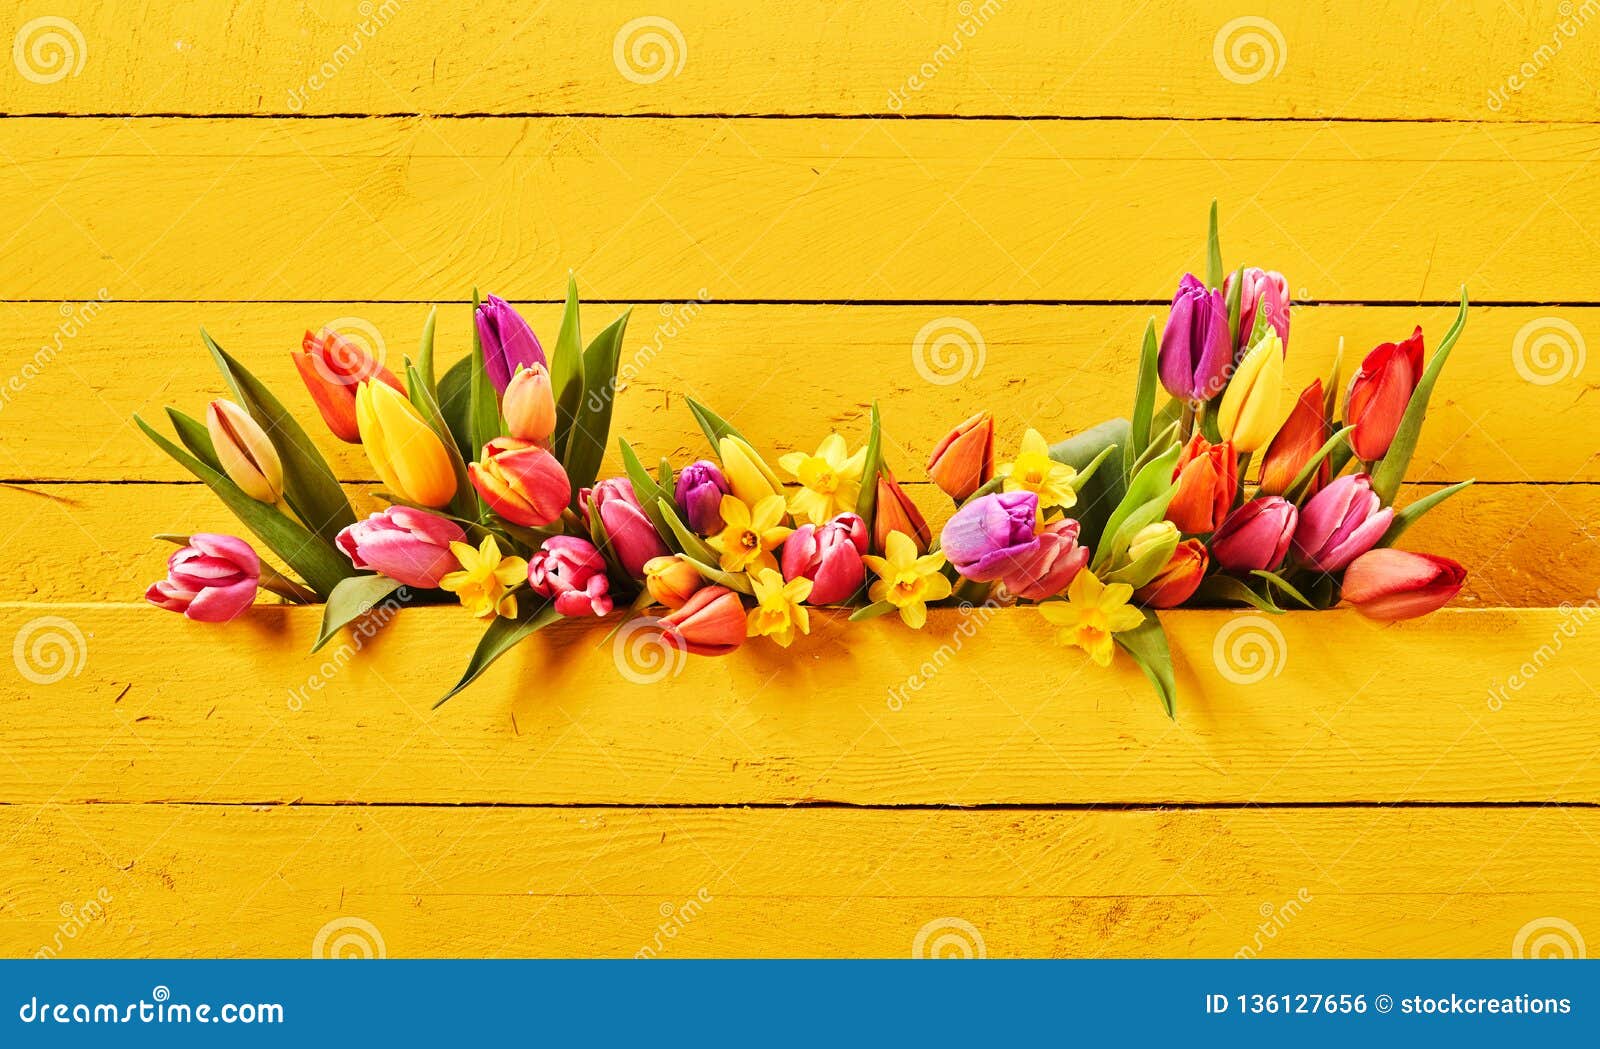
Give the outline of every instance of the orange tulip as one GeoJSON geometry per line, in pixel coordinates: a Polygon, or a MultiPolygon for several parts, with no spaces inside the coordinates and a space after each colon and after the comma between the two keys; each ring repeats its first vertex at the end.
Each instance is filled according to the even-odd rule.
{"type": "Polygon", "coordinates": [[[530,367],[519,368],[507,386],[502,399],[502,411],[510,436],[524,440],[546,442],[554,431],[556,424],[556,412],[549,373],[544,365],[536,362],[530,367]]]}
{"type": "Polygon", "coordinates": [[[873,549],[886,552],[888,535],[896,531],[902,532],[912,539],[919,553],[925,553],[931,541],[931,533],[924,517],[899,486],[887,466],[883,466],[879,471],[873,529],[873,549]]]}
{"type": "Polygon", "coordinates": [[[1209,534],[1219,527],[1231,509],[1238,485],[1237,460],[1233,445],[1226,441],[1214,446],[1197,432],[1183,450],[1173,474],[1179,486],[1167,509],[1166,518],[1187,534],[1209,534]]]}
{"type": "Polygon", "coordinates": [[[958,502],[966,499],[994,476],[994,429],[992,416],[987,412],[982,412],[964,421],[944,437],[933,450],[926,471],[940,488],[958,502]]]}
{"type": "MultiPolygon", "coordinates": [[[[1321,379],[1315,379],[1301,394],[1295,406],[1263,455],[1259,495],[1282,495],[1296,476],[1320,449],[1330,435],[1325,410],[1325,400],[1321,379]]],[[[1312,494],[1330,479],[1330,463],[1324,458],[1306,494],[1312,494]]]]}
{"type": "Polygon", "coordinates": [[[1194,594],[1204,577],[1208,564],[1208,555],[1204,543],[1198,539],[1193,538],[1180,542],[1166,564],[1150,582],[1136,592],[1135,599],[1139,602],[1153,608],[1171,608],[1180,605],[1194,594]]]}
{"type": "Polygon", "coordinates": [[[678,610],[659,620],[663,633],[675,644],[695,655],[726,655],[742,645],[747,634],[747,616],[739,595],[725,586],[707,586],[695,592],[678,610]]]}
{"type": "Polygon", "coordinates": [[[468,465],[470,481],[492,511],[511,523],[527,527],[543,527],[559,519],[570,498],[570,482],[559,461],[549,452],[534,443],[513,438],[497,438],[484,446],[482,460],[468,465]]]}
{"type": "Polygon", "coordinates": [[[644,565],[645,585],[651,597],[660,604],[672,609],[680,609],[705,583],[698,569],[678,555],[668,555],[650,558],[644,565]]]}
{"type": "Polygon", "coordinates": [[[302,350],[291,355],[297,369],[326,425],[335,436],[348,443],[360,443],[360,437],[355,404],[358,385],[363,381],[376,380],[403,394],[404,390],[397,378],[356,343],[329,329],[324,329],[314,336],[308,329],[303,338],[302,350]]]}

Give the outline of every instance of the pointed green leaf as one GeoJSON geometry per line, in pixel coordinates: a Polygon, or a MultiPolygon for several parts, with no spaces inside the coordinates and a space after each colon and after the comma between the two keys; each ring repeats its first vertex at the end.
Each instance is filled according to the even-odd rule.
{"type": "Polygon", "coordinates": [[[416,364],[417,370],[427,388],[437,398],[437,387],[435,371],[435,334],[437,314],[437,307],[431,307],[421,335],[418,359],[416,364]]]}
{"type": "Polygon", "coordinates": [[[1475,479],[1469,479],[1438,490],[1420,499],[1414,501],[1394,514],[1389,528],[1377,545],[1381,547],[1392,546],[1407,529],[1425,514],[1440,503],[1475,483],[1475,479]]]}
{"type": "Polygon", "coordinates": [[[1158,379],[1158,364],[1159,348],[1156,335],[1154,318],[1151,318],[1145,329],[1139,361],[1135,398],[1131,419],[1131,435],[1124,454],[1124,474],[1129,477],[1134,473],[1133,465],[1149,446],[1152,434],[1152,425],[1158,379]]]}
{"type": "Polygon", "coordinates": [[[692,398],[686,398],[687,405],[711,446],[714,454],[719,454],[718,449],[720,439],[725,436],[733,436],[744,440],[743,435],[734,427],[704,405],[692,398]]]}
{"type": "Polygon", "coordinates": [[[550,363],[552,393],[557,409],[557,424],[553,436],[552,450],[558,459],[565,460],[573,424],[584,395],[584,371],[578,293],[574,274],[569,270],[567,295],[560,328],[550,363]]]}
{"type": "MultiPolygon", "coordinates": [[[[313,653],[319,650],[346,625],[358,618],[366,615],[403,585],[397,581],[381,575],[362,574],[342,580],[327,597],[319,634],[311,649],[313,653]]],[[[395,602],[396,611],[401,603],[395,602]]]]}
{"type": "Polygon", "coordinates": [[[1249,605],[1269,614],[1278,615],[1284,612],[1268,596],[1258,593],[1241,580],[1228,575],[1216,574],[1205,579],[1194,595],[1196,604],[1216,603],[1249,605]]]}
{"type": "Polygon", "coordinates": [[[672,497],[670,492],[663,491],[656,480],[648,472],[627,440],[619,437],[618,442],[625,473],[631,484],[635,497],[641,508],[650,519],[658,535],[666,539],[672,534],[658,504],[663,500],[670,501],[672,497]]]}
{"type": "MultiPolygon", "coordinates": [[[[1126,481],[1120,470],[1102,470],[1095,473],[1078,491],[1078,499],[1071,513],[1080,523],[1080,542],[1092,548],[1098,544],[1108,517],[1122,499],[1126,489],[1126,481]]],[[[1082,471],[1108,448],[1125,445],[1130,439],[1132,425],[1125,419],[1111,419],[1050,447],[1050,458],[1082,471]]],[[[997,483],[990,491],[999,489],[997,483]]]]}
{"type": "Polygon", "coordinates": [[[1265,570],[1252,570],[1251,574],[1276,585],[1280,590],[1308,609],[1315,610],[1317,606],[1279,574],[1265,570]]]}
{"type": "Polygon", "coordinates": [[[704,578],[714,583],[725,586],[745,595],[753,594],[753,587],[748,576],[742,573],[730,573],[688,554],[682,554],[684,560],[696,568],[704,578]]]}
{"type": "Polygon", "coordinates": [[[864,460],[861,484],[855,511],[865,523],[868,536],[874,534],[877,481],[883,464],[881,426],[881,416],[878,402],[873,400],[870,410],[869,432],[864,460]]]}
{"type": "Polygon", "coordinates": [[[1134,629],[1113,634],[1113,639],[1121,649],[1129,655],[1140,668],[1154,687],[1168,717],[1175,720],[1176,698],[1176,682],[1170,650],[1164,630],[1155,612],[1144,609],[1144,622],[1134,629]]]}
{"type": "Polygon", "coordinates": [[[849,618],[849,622],[857,622],[872,619],[896,611],[896,606],[887,601],[879,601],[862,607],[854,611],[849,618]]]}
{"type": "Polygon", "coordinates": [[[1384,506],[1391,504],[1400,487],[1416,447],[1430,397],[1439,375],[1466,323],[1468,304],[1467,292],[1463,285],[1460,306],[1457,317],[1427,366],[1406,407],[1395,435],[1385,456],[1372,472],[1372,487],[1384,506]]]}
{"type": "Polygon", "coordinates": [[[500,657],[537,631],[562,618],[549,602],[523,600],[519,606],[518,615],[512,618],[498,617],[488,627],[478,643],[460,680],[433,705],[435,709],[466,688],[500,657]]]}
{"type": "Polygon", "coordinates": [[[418,366],[407,362],[406,376],[411,402],[423,419],[440,439],[450,460],[456,483],[455,493],[447,507],[451,513],[463,517],[469,517],[477,512],[477,498],[463,459],[435,397],[432,386],[427,383],[418,366]]]}
{"type": "Polygon", "coordinates": [[[211,468],[219,473],[223,472],[207,427],[195,419],[175,408],[168,406],[166,412],[180,440],[194,455],[211,468]]]}
{"type": "MultiPolygon", "coordinates": [[[[1123,533],[1125,524],[1135,512],[1156,500],[1169,501],[1175,488],[1171,474],[1182,449],[1174,446],[1142,468],[1128,486],[1126,492],[1107,520],[1102,536],[1111,538],[1111,542],[1100,541],[1096,545],[1095,570],[1099,571],[1109,562],[1114,553],[1113,547],[1123,533]]],[[[1163,501],[1160,512],[1166,509],[1163,501]]]]}
{"type": "Polygon", "coordinates": [[[437,398],[441,413],[460,454],[466,461],[476,461],[482,449],[473,447],[470,417],[471,413],[471,388],[473,364],[473,357],[469,355],[462,358],[449,368],[440,379],[437,388],[437,398]]]}
{"type": "Polygon", "coordinates": [[[1243,267],[1234,272],[1232,282],[1227,287],[1225,303],[1228,317],[1231,345],[1238,346],[1239,342],[1242,306],[1243,267]]]}
{"type": "Polygon", "coordinates": [[[616,375],[630,310],[624,313],[596,337],[583,354],[584,395],[578,407],[563,465],[571,482],[574,500],[579,489],[594,485],[607,445],[616,396],[616,375]]]}
{"type": "Polygon", "coordinates": [[[1210,207],[1207,249],[1208,285],[1213,288],[1219,288],[1223,286],[1225,278],[1220,244],[1217,201],[1213,200],[1210,207]]]}
{"type": "Polygon", "coordinates": [[[719,560],[715,551],[701,538],[692,532],[679,517],[674,506],[666,498],[658,498],[657,503],[657,510],[667,526],[667,532],[663,533],[664,537],[670,536],[669,542],[675,540],[678,551],[690,558],[705,563],[715,563],[719,560]]]}

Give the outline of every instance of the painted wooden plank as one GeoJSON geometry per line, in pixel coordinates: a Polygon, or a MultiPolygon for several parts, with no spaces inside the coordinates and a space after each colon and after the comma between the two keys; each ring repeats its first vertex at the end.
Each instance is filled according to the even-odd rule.
{"type": "Polygon", "coordinates": [[[338,944],[389,956],[890,956],[966,946],[991,958],[1027,956],[1509,956],[1529,922],[1589,931],[1600,919],[1596,812],[1582,809],[1295,809],[1108,811],[486,809],[12,805],[0,809],[0,868],[7,897],[0,918],[0,954],[28,956],[308,956],[338,944]]]}
{"type": "Polygon", "coordinates": [[[1445,611],[1426,621],[1383,627],[1342,611],[1277,618],[1199,610],[1166,615],[1183,697],[1177,722],[1168,721],[1138,670],[1120,661],[1107,671],[1052,643],[1048,625],[1033,610],[940,610],[920,634],[887,619],[852,625],[819,613],[815,635],[787,651],[755,643],[726,659],[677,658],[634,629],[608,643],[602,625],[562,624],[518,648],[469,691],[433,713],[428,707],[454,679],[480,629],[455,607],[405,611],[375,637],[350,636],[310,657],[318,611],[265,607],[226,627],[205,627],[145,606],[0,605],[0,638],[11,638],[16,671],[0,679],[0,796],[15,804],[67,801],[726,804],[826,801],[871,804],[1427,801],[1600,801],[1600,756],[1591,669],[1596,653],[1594,601],[1571,610],[1445,611]]]}
{"type": "MultiPolygon", "coordinates": [[[[0,80],[0,110],[8,112],[139,113],[387,113],[402,112],[795,113],[1465,119],[1593,119],[1593,8],[1547,1],[1509,5],[1483,0],[1422,8],[1392,0],[1364,6],[1358,19],[1333,0],[1277,0],[1252,6],[1248,14],[1172,2],[1095,9],[989,0],[958,4],[841,7],[814,0],[786,0],[764,5],[759,20],[731,0],[675,0],[643,9],[627,0],[551,6],[477,5],[470,9],[434,0],[385,0],[360,8],[236,1],[183,12],[86,0],[52,9],[56,19],[28,33],[30,42],[53,29],[71,50],[71,62],[40,55],[25,61],[26,74],[0,80]]],[[[18,26],[38,15],[25,5],[9,5],[18,26]]]]}
{"type": "Polygon", "coordinates": [[[1201,267],[1203,216],[1212,198],[1222,199],[1229,259],[1270,261],[1316,300],[1450,300],[1463,282],[1483,301],[1587,301],[1600,277],[1591,229],[1600,217],[1600,171],[1587,160],[1600,142],[1598,125],[1458,123],[869,121],[852,120],[376,119],[293,120],[21,118],[0,122],[0,210],[15,217],[0,259],[0,298],[60,300],[97,295],[143,299],[431,299],[481,287],[559,289],[568,266],[582,270],[593,293],[608,298],[815,300],[1059,300],[1164,299],[1182,271],[1201,267]]]}
{"type": "MultiPolygon", "coordinates": [[[[682,399],[688,393],[710,404],[773,452],[814,448],[831,427],[859,440],[871,399],[881,400],[893,462],[911,480],[946,429],[976,411],[990,408],[1001,422],[1000,451],[1007,454],[1028,424],[1056,438],[1130,410],[1136,345],[1146,321],[1166,314],[1162,306],[800,306],[690,303],[638,306],[629,330],[614,426],[648,456],[696,457],[706,452],[682,399]]],[[[314,408],[289,359],[304,329],[332,323],[379,348],[392,367],[414,352],[428,306],[362,303],[268,304],[77,302],[0,305],[16,337],[0,351],[0,478],[75,480],[174,480],[188,477],[132,427],[135,411],[157,420],[167,403],[197,414],[224,389],[197,336],[202,324],[320,431],[314,408]],[[62,426],[62,406],[73,406],[73,426],[62,426]]],[[[1411,476],[1422,481],[1600,481],[1600,458],[1592,436],[1600,424],[1600,398],[1589,396],[1595,365],[1587,363],[1587,342],[1600,337],[1600,308],[1478,307],[1438,387],[1411,476]]],[[[1372,346],[1404,337],[1419,323],[1434,346],[1454,317],[1452,308],[1306,306],[1294,312],[1287,372],[1293,390],[1327,372],[1340,338],[1346,339],[1346,378],[1372,346]]],[[[470,343],[470,308],[460,303],[441,306],[438,345],[441,363],[457,359],[470,343]]],[[[321,441],[342,478],[374,479],[362,452],[329,438],[321,441]]],[[[539,303],[526,308],[533,325],[553,344],[560,307],[539,303]]],[[[601,303],[586,308],[588,330],[597,331],[624,307],[601,303]]],[[[607,469],[621,470],[613,450],[607,469]]]]}

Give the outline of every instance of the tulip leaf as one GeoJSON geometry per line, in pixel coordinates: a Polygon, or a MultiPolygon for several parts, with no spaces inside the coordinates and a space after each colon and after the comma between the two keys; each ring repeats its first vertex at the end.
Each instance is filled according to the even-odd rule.
{"type": "Polygon", "coordinates": [[[1129,519],[1144,507],[1159,502],[1154,520],[1162,514],[1176,489],[1172,475],[1181,449],[1174,446],[1145,465],[1134,477],[1120,501],[1107,520],[1099,540],[1095,545],[1094,569],[1098,572],[1109,563],[1115,552],[1114,547],[1122,541],[1129,519]]]}
{"type": "Polygon", "coordinates": [[[1149,462],[1163,454],[1175,444],[1179,421],[1175,420],[1157,434],[1151,443],[1134,463],[1130,476],[1135,475],[1149,462]]]}
{"type": "Polygon", "coordinates": [[[195,456],[215,471],[222,473],[223,469],[215,453],[215,448],[205,425],[177,409],[168,406],[166,412],[180,440],[195,456]]]}
{"type": "Polygon", "coordinates": [[[1251,574],[1277,586],[1282,592],[1291,597],[1306,608],[1312,610],[1316,610],[1316,606],[1295,587],[1279,575],[1267,570],[1252,570],[1251,574]]]}
{"type": "Polygon", "coordinates": [[[1288,501],[1296,504],[1300,502],[1323,461],[1331,456],[1341,447],[1348,447],[1347,439],[1354,427],[1347,426],[1334,433],[1304,465],[1285,489],[1283,497],[1288,501]]]}
{"type": "Polygon", "coordinates": [[[588,504],[587,513],[582,515],[588,530],[590,541],[602,555],[607,564],[607,573],[611,579],[628,579],[632,577],[621,562],[619,554],[606,532],[597,502],[591,499],[588,504]]]}
{"type": "Polygon", "coordinates": [[[1232,282],[1228,287],[1225,301],[1230,333],[1230,346],[1235,347],[1239,346],[1240,322],[1242,306],[1243,267],[1234,272],[1232,282]]]}
{"type": "Polygon", "coordinates": [[[870,423],[859,493],[855,511],[864,521],[868,535],[874,535],[877,481],[883,465],[881,429],[881,415],[878,403],[875,399],[870,407],[870,423]]]}
{"type": "Polygon", "coordinates": [[[720,455],[719,444],[721,438],[730,436],[745,440],[742,434],[730,424],[704,405],[692,398],[686,398],[687,404],[710,444],[714,454],[720,455]]]}
{"type": "Polygon", "coordinates": [[[300,576],[320,598],[325,600],[340,581],[357,573],[350,562],[314,533],[276,508],[253,499],[225,475],[162,435],[136,414],[135,422],[154,443],[213,490],[233,514],[300,576]]]}
{"type": "Polygon", "coordinates": [[[754,591],[748,576],[743,573],[730,573],[684,553],[683,559],[697,569],[708,581],[725,586],[745,595],[752,595],[754,591]]]}
{"type": "Polygon", "coordinates": [[[1201,602],[1211,602],[1250,605],[1265,613],[1275,615],[1283,614],[1283,610],[1266,595],[1257,592],[1239,578],[1223,574],[1216,574],[1205,579],[1193,596],[1201,602]]]}
{"type": "Polygon", "coordinates": [[[1135,397],[1131,420],[1131,434],[1124,453],[1124,475],[1130,478],[1135,471],[1133,466],[1150,445],[1156,393],[1158,385],[1158,366],[1159,348],[1156,336],[1154,318],[1150,318],[1145,330],[1140,354],[1135,397]]]}
{"type": "Polygon", "coordinates": [[[1404,508],[1395,512],[1389,528],[1376,546],[1383,547],[1392,546],[1409,527],[1435,506],[1475,483],[1475,479],[1469,479],[1438,490],[1409,504],[1404,508]]]}
{"type": "Polygon", "coordinates": [[[1207,248],[1208,285],[1213,288],[1219,288],[1223,285],[1225,278],[1220,244],[1217,201],[1213,200],[1210,206],[1207,248]]]}
{"type": "Polygon", "coordinates": [[[1336,417],[1336,412],[1339,387],[1342,375],[1342,365],[1344,350],[1344,338],[1341,336],[1338,342],[1324,391],[1323,415],[1325,419],[1333,421],[1336,417]]]}
{"type": "Polygon", "coordinates": [[[478,292],[474,288],[473,297],[474,316],[472,353],[469,358],[467,387],[468,395],[467,423],[466,430],[470,440],[471,458],[476,459],[485,445],[501,435],[502,429],[496,390],[487,372],[484,347],[476,321],[476,314],[480,304],[478,292]]]}
{"type": "MultiPolygon", "coordinates": [[[[1071,512],[1080,525],[1080,542],[1092,548],[1097,545],[1109,515],[1121,501],[1126,490],[1126,480],[1120,470],[1097,472],[1078,489],[1078,499],[1071,512]]],[[[1049,453],[1052,459],[1082,471],[1108,448],[1126,444],[1130,440],[1131,426],[1127,420],[1118,418],[1103,422],[1068,439],[1051,446],[1049,453]]],[[[999,488],[997,478],[974,495],[987,494],[999,488]]]]}
{"type": "Polygon", "coordinates": [[[594,339],[583,354],[584,394],[578,406],[563,463],[571,483],[574,503],[579,490],[594,485],[607,446],[617,390],[616,377],[626,326],[632,310],[625,312],[594,339]]]}
{"type": "Polygon", "coordinates": [[[666,498],[657,498],[656,510],[668,528],[661,536],[671,544],[675,544],[685,556],[703,562],[713,563],[719,560],[717,554],[706,542],[687,527],[678,515],[672,504],[666,498]]]}
{"type": "Polygon", "coordinates": [[[1463,285],[1458,315],[1425,369],[1411,396],[1387,453],[1372,472],[1372,487],[1384,506],[1390,505],[1399,491],[1417,444],[1430,397],[1440,373],[1465,325],[1468,306],[1467,292],[1463,285]]]}
{"type": "Polygon", "coordinates": [[[1086,466],[1077,470],[1070,485],[1075,493],[1090,483],[1103,464],[1117,448],[1115,444],[1102,449],[1086,466]]]}
{"type": "Polygon", "coordinates": [[[470,462],[478,458],[480,449],[473,446],[470,425],[471,394],[470,390],[473,359],[469,354],[448,368],[437,384],[437,401],[450,433],[462,457],[470,462]]]}
{"type": "Polygon", "coordinates": [[[657,485],[663,492],[675,492],[674,471],[667,457],[663,456],[659,462],[657,474],[657,485]]]}
{"type": "Polygon", "coordinates": [[[553,436],[552,448],[558,459],[565,460],[573,424],[584,395],[584,373],[578,293],[574,274],[569,271],[567,295],[559,332],[550,362],[552,395],[557,407],[557,423],[553,436]]]}
{"type": "Polygon", "coordinates": [[[849,622],[856,622],[868,620],[896,611],[898,607],[888,601],[878,601],[856,609],[849,617],[849,622]]]}
{"type": "Polygon", "coordinates": [[[437,315],[437,307],[432,307],[425,322],[419,345],[419,353],[416,366],[418,372],[427,389],[435,396],[437,390],[435,370],[435,335],[437,315]]]}
{"type": "Polygon", "coordinates": [[[1168,717],[1175,720],[1176,698],[1176,684],[1170,648],[1163,628],[1155,611],[1143,610],[1144,620],[1137,628],[1112,634],[1115,643],[1134,660],[1154,687],[1168,717]]]}
{"type": "Polygon", "coordinates": [[[1178,535],[1174,532],[1171,543],[1161,543],[1130,562],[1110,572],[1103,580],[1107,583],[1125,583],[1137,589],[1150,582],[1170,560],[1178,542],[1178,535]]]}
{"type": "Polygon", "coordinates": [[[346,625],[358,618],[365,616],[397,590],[402,590],[401,599],[394,602],[395,610],[402,606],[406,588],[399,582],[382,575],[362,574],[341,580],[327,597],[319,634],[311,649],[313,653],[318,651],[346,625]]]}
{"type": "Polygon", "coordinates": [[[643,465],[630,443],[624,438],[618,438],[619,448],[626,476],[630,482],[636,500],[652,523],[658,536],[669,540],[671,532],[660,509],[661,501],[671,501],[673,495],[662,488],[643,465]]]}
{"type": "Polygon", "coordinates": [[[202,338],[229,386],[241,404],[268,435],[279,455],[283,468],[285,500],[303,522],[330,547],[334,544],[338,533],[357,519],[347,497],[328,464],[299,423],[267,387],[222,348],[202,329],[202,338]]]}
{"type": "Polygon", "coordinates": [[[541,629],[562,618],[549,601],[519,601],[518,614],[512,618],[497,617],[488,627],[478,643],[460,680],[434,704],[434,710],[463,690],[475,680],[499,658],[529,636],[541,629]]]}
{"type": "Polygon", "coordinates": [[[431,384],[427,383],[418,365],[407,362],[406,369],[407,386],[410,391],[410,400],[422,418],[440,439],[450,460],[455,480],[455,492],[448,506],[450,512],[463,518],[473,514],[477,507],[477,499],[464,461],[437,401],[431,384]]]}

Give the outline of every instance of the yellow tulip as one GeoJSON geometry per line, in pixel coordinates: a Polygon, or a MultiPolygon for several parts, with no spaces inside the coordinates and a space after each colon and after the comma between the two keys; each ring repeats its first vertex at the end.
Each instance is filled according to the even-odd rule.
{"type": "Polygon", "coordinates": [[[359,434],[370,461],[389,492],[399,500],[427,507],[444,507],[456,494],[456,479],[449,456],[439,437],[404,396],[382,382],[360,383],[356,399],[356,411],[359,434]]]}
{"type": "Polygon", "coordinates": [[[277,504],[283,495],[283,473],[280,458],[267,434],[241,406],[229,400],[217,399],[208,406],[206,424],[217,459],[228,478],[253,499],[268,504],[277,504]]]}
{"type": "Polygon", "coordinates": [[[755,506],[769,496],[781,493],[782,489],[779,479],[756,451],[745,441],[737,437],[725,436],[718,443],[718,450],[725,476],[737,497],[748,506],[755,506]]]}
{"type": "Polygon", "coordinates": [[[1243,356],[1230,379],[1221,401],[1217,421],[1221,436],[1232,443],[1238,452],[1255,452],[1269,443],[1283,422],[1282,395],[1284,379],[1282,340],[1274,333],[1266,336],[1243,356]]]}

